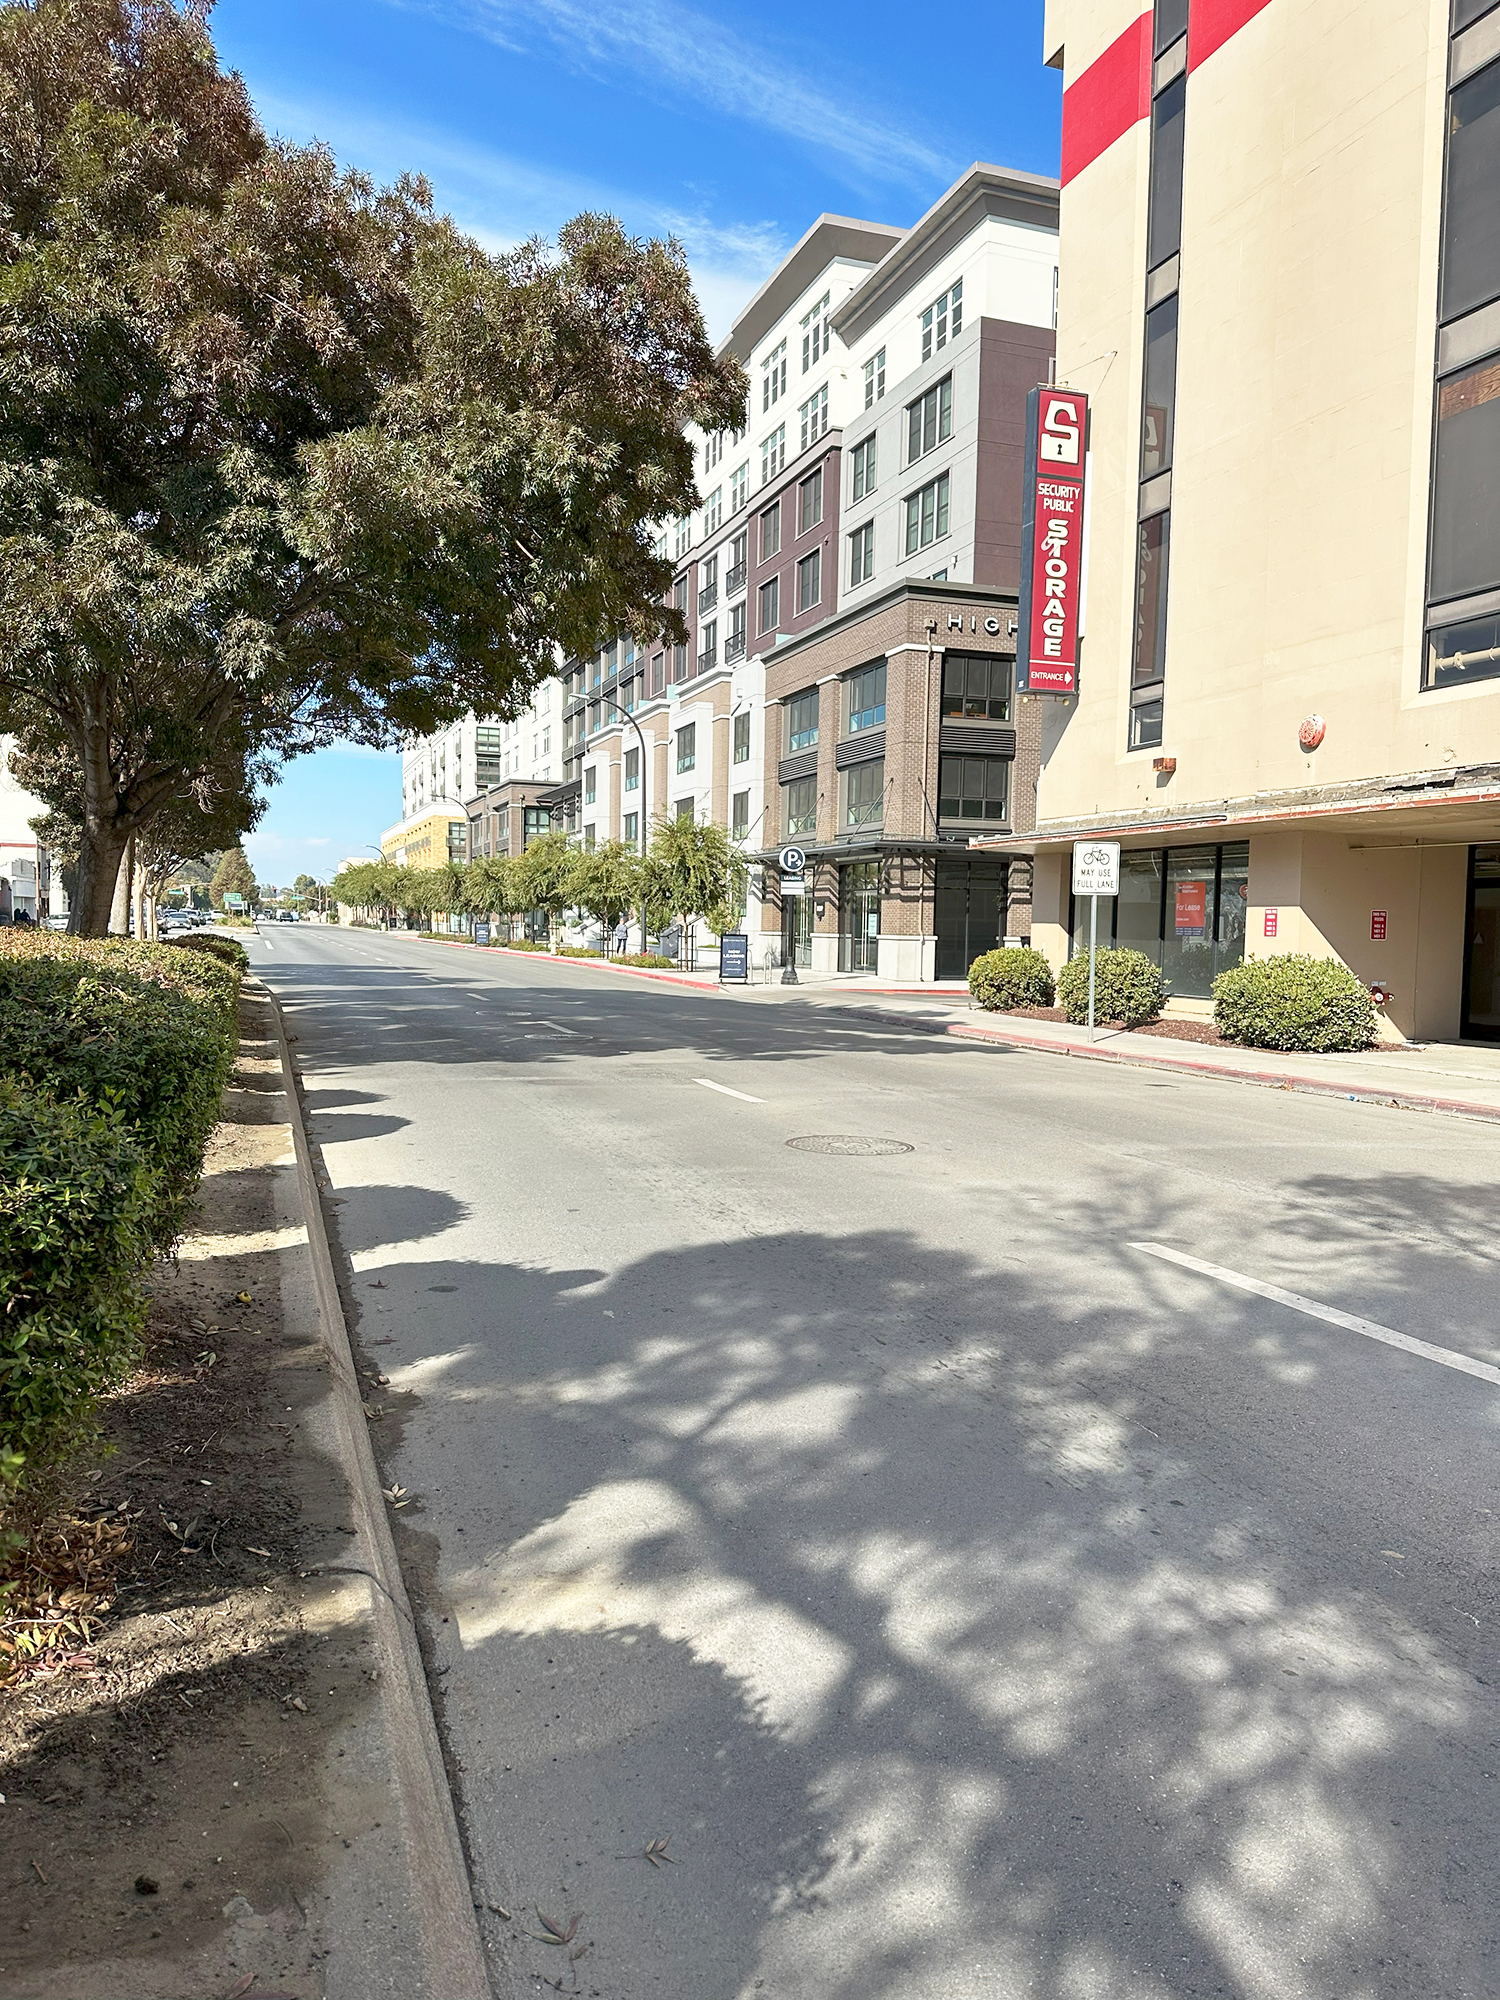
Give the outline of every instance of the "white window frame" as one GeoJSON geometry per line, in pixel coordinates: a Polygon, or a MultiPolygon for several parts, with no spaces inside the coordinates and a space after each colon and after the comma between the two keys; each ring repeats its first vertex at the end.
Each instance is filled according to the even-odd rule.
{"type": "Polygon", "coordinates": [[[802,318],[800,324],[802,331],[802,370],[803,374],[828,350],[829,342],[828,318],[831,296],[828,291],[802,318]]]}
{"type": "Polygon", "coordinates": [[[799,615],[817,606],[821,600],[822,570],[821,566],[822,550],[820,546],[814,548],[797,562],[797,610],[799,615]],[[809,580],[811,585],[811,590],[809,595],[809,580]]]}
{"type": "Polygon", "coordinates": [[[848,538],[850,550],[849,579],[850,588],[858,587],[872,578],[874,573],[874,521],[869,521],[852,531],[848,538]]]}
{"type": "Polygon", "coordinates": [[[763,414],[769,411],[785,392],[787,373],[787,343],[785,337],[776,346],[761,362],[763,399],[762,404],[763,414]]]}
{"type": "Polygon", "coordinates": [[[801,405],[799,410],[801,443],[799,448],[804,451],[826,434],[829,426],[828,415],[828,391],[825,383],[801,405]]]}
{"type": "Polygon", "coordinates": [[[761,487],[765,486],[783,470],[786,462],[785,425],[784,421],[761,442],[761,487]]]}
{"type": "Polygon", "coordinates": [[[963,281],[961,275],[921,314],[921,359],[925,362],[962,331],[963,281]]]}
{"type": "Polygon", "coordinates": [[[885,394],[886,380],[886,351],[883,347],[863,364],[864,394],[864,407],[868,409],[885,394]]]}
{"type": "Polygon", "coordinates": [[[730,481],[730,515],[738,512],[747,504],[748,498],[749,461],[747,459],[732,473],[730,481]]]}
{"type": "Polygon", "coordinates": [[[703,503],[703,530],[705,537],[712,535],[722,522],[722,486],[717,486],[703,503]]]}
{"type": "Polygon", "coordinates": [[[851,449],[851,504],[856,503],[877,490],[877,434],[872,434],[851,449]]]}

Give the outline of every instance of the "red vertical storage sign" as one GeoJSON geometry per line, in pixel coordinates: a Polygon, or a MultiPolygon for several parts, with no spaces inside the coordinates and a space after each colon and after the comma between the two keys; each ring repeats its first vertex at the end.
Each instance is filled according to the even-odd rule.
{"type": "Polygon", "coordinates": [[[1088,410],[1087,396],[1075,391],[1044,386],[1032,390],[1028,398],[1023,505],[1017,683],[1022,691],[1070,697],[1077,692],[1088,410]]]}

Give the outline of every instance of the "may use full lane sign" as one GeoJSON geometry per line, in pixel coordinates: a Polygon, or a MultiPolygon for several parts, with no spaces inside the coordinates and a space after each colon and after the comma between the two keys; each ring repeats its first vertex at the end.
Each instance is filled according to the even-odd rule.
{"type": "Polygon", "coordinates": [[[1067,696],[1077,693],[1088,412],[1088,396],[1078,391],[1045,386],[1031,390],[1027,404],[1018,643],[1018,686],[1022,691],[1067,696]]]}

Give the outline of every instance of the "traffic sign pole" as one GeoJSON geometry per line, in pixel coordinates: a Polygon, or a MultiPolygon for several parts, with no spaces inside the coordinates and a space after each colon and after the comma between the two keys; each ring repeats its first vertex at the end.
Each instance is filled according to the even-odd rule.
{"type": "Polygon", "coordinates": [[[1091,896],[1089,989],[1088,1006],[1088,1038],[1091,1045],[1095,1040],[1097,924],[1098,898],[1097,894],[1091,896]]]}
{"type": "Polygon", "coordinates": [[[1096,1019],[1097,926],[1099,895],[1118,896],[1119,890],[1120,844],[1109,840],[1075,844],[1073,852],[1073,898],[1088,895],[1090,902],[1088,1016],[1088,1038],[1091,1045],[1095,1041],[1096,1019]]]}

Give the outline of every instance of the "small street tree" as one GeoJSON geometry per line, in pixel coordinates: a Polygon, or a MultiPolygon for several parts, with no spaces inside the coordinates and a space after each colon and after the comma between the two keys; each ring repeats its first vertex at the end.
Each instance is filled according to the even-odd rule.
{"type": "Polygon", "coordinates": [[[637,904],[641,893],[642,864],[636,845],[609,839],[592,849],[575,849],[568,888],[568,902],[584,910],[600,924],[606,939],[637,904]]]}
{"type": "Polygon", "coordinates": [[[724,828],[710,821],[663,816],[656,821],[651,846],[652,894],[689,924],[702,918],[717,935],[732,930],[745,906],[748,872],[742,855],[724,828]]]}
{"type": "Polygon", "coordinates": [[[492,914],[503,916],[506,921],[506,934],[509,939],[513,919],[524,914],[531,906],[527,900],[527,887],[521,868],[521,857],[501,855],[477,859],[469,867],[472,912],[477,916],[492,914]]]}
{"type": "Polygon", "coordinates": [[[256,878],[241,847],[236,846],[225,851],[214,873],[210,886],[210,899],[214,910],[222,911],[226,908],[225,895],[235,894],[243,898],[243,907],[252,908],[259,900],[256,878]]]}
{"type": "Polygon", "coordinates": [[[523,908],[545,913],[550,931],[570,902],[570,884],[575,851],[565,832],[554,830],[534,837],[517,860],[518,887],[524,899],[523,908]]]}

